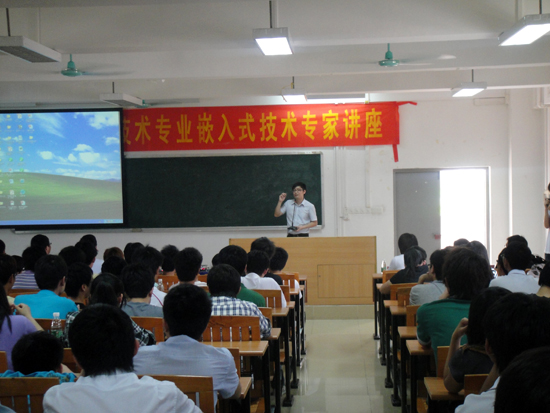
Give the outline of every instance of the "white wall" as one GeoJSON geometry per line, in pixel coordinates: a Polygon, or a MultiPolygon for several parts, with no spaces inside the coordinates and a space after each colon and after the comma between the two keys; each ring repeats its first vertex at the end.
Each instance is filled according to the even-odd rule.
{"type": "MultiPolygon", "coordinates": [[[[511,90],[508,105],[478,106],[470,99],[419,102],[417,106],[405,105],[400,108],[401,140],[398,163],[394,163],[391,146],[323,149],[323,186],[324,228],[314,232],[312,236],[376,236],[378,261],[390,259],[393,255],[393,169],[490,166],[491,214],[492,231],[490,252],[494,258],[504,245],[506,237],[515,232],[526,236],[534,253],[543,255],[546,234],[542,224],[542,194],[545,184],[545,118],[542,110],[533,109],[533,90],[511,90]]],[[[115,245],[123,248],[128,241],[147,243],[158,248],[170,243],[180,247],[195,246],[203,253],[205,264],[233,237],[284,236],[280,231],[243,230],[205,231],[166,230],[133,233],[129,231],[107,232],[96,232],[100,251],[115,245]]],[[[20,254],[34,234],[14,234],[8,230],[1,230],[0,238],[6,242],[8,254],[20,254]]],[[[65,246],[76,242],[83,233],[48,233],[55,253],[65,246]]]]}

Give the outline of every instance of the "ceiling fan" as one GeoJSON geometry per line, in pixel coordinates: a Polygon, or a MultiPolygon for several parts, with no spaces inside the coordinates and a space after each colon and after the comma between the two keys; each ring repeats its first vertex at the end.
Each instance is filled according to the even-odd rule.
{"type": "Polygon", "coordinates": [[[67,62],[67,67],[61,70],[61,74],[68,77],[77,77],[83,75],[103,76],[107,76],[124,75],[130,73],[128,72],[91,72],[83,71],[77,68],[76,65],[72,59],[72,54],[70,54],[70,59],[68,63],[67,62]]]}
{"type": "Polygon", "coordinates": [[[404,65],[416,65],[418,66],[423,65],[427,65],[432,64],[426,61],[428,60],[444,60],[455,59],[456,57],[452,55],[442,55],[434,57],[429,57],[418,59],[394,59],[393,54],[390,49],[390,45],[388,42],[387,46],[388,48],[384,59],[377,62],[379,66],[384,67],[394,67],[404,65]]]}

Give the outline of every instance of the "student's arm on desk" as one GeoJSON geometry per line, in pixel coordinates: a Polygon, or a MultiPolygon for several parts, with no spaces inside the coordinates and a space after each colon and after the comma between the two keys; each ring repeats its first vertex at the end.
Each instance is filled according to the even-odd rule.
{"type": "Polygon", "coordinates": [[[459,323],[453,333],[451,340],[447,357],[445,364],[443,378],[444,376],[444,384],[447,390],[452,393],[457,393],[464,388],[464,383],[460,383],[455,380],[452,375],[450,369],[450,363],[453,357],[460,347],[460,341],[462,337],[466,332],[468,324],[468,318],[463,318],[459,323]]]}
{"type": "Polygon", "coordinates": [[[390,294],[391,290],[391,281],[389,280],[382,284],[379,290],[381,294],[385,295],[390,294]]]}

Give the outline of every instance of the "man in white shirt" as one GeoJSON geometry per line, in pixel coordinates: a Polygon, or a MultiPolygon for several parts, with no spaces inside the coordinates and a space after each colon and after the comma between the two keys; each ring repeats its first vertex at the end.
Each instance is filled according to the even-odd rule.
{"type": "Polygon", "coordinates": [[[494,363],[493,369],[484,385],[487,390],[478,395],[473,394],[466,397],[464,404],[456,409],[455,413],[494,413],[495,395],[499,380],[500,373],[505,370],[515,357],[527,350],[550,345],[550,300],[530,294],[514,293],[504,297],[491,306],[485,316],[483,323],[486,338],[485,349],[494,363]]]}
{"type": "Polygon", "coordinates": [[[292,185],[292,189],[294,200],[289,200],[282,204],[286,198],[287,194],[283,193],[279,196],[279,200],[276,206],[274,216],[278,217],[286,213],[287,217],[287,221],[288,237],[309,237],[309,229],[318,224],[315,206],[305,199],[306,187],[305,183],[301,182],[297,182],[292,185]]]}
{"type": "Polygon", "coordinates": [[[231,354],[227,349],[215,347],[198,342],[207,326],[212,312],[212,303],[206,292],[202,288],[189,284],[181,284],[172,288],[166,296],[163,309],[164,315],[164,329],[168,339],[154,346],[140,348],[134,359],[134,366],[136,374],[182,375],[209,376],[213,378],[214,390],[224,398],[239,398],[241,390],[234,360],[231,354]]]}
{"type": "Polygon", "coordinates": [[[270,260],[266,253],[262,251],[250,251],[248,254],[247,268],[246,266],[247,275],[241,279],[247,289],[264,290],[281,290],[281,297],[282,307],[286,307],[286,300],[282,291],[276,281],[271,278],[263,278],[269,269],[270,260]]]}
{"type": "Polygon", "coordinates": [[[78,412],[82,413],[134,411],[155,413],[170,412],[199,413],[200,409],[171,382],[161,382],[148,377],[139,378],[133,371],[133,357],[137,352],[139,345],[135,339],[131,319],[117,307],[104,304],[95,304],[84,309],[76,316],[69,332],[69,338],[74,356],[83,370],[82,375],[77,382],[60,384],[49,389],[44,396],[43,405],[45,412],[78,412]]]}
{"type": "Polygon", "coordinates": [[[503,266],[508,271],[507,275],[497,277],[490,282],[490,287],[498,286],[513,292],[522,292],[528,294],[536,294],[540,288],[537,279],[530,275],[526,274],[525,270],[531,267],[531,251],[527,245],[517,242],[510,242],[502,252],[503,258],[503,266]]]}

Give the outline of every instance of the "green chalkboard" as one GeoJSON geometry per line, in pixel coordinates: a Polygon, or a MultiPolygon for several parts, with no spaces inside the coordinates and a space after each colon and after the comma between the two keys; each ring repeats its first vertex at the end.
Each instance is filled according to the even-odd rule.
{"type": "Polygon", "coordinates": [[[292,199],[291,185],[298,180],[307,184],[306,199],[315,205],[319,224],[322,225],[322,209],[321,154],[290,154],[286,155],[258,155],[152,158],[129,158],[125,159],[127,222],[131,228],[176,228],[286,226],[286,216],[275,218],[273,214],[280,193],[287,192],[287,199],[292,199]]]}

